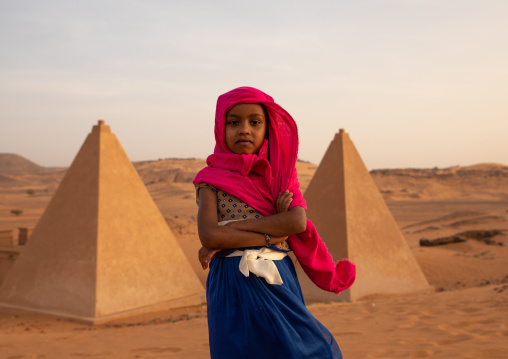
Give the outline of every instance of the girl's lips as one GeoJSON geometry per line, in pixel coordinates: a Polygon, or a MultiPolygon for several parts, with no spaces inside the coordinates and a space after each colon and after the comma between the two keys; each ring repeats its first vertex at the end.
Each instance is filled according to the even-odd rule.
{"type": "Polygon", "coordinates": [[[252,142],[253,141],[245,140],[240,140],[235,143],[242,145],[251,144],[252,142]]]}

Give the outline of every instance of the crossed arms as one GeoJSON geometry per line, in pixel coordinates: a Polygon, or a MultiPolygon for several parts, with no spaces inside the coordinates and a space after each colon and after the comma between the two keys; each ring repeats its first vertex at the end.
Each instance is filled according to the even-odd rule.
{"type": "Polygon", "coordinates": [[[207,268],[209,262],[217,252],[223,249],[266,245],[265,234],[271,236],[271,243],[276,244],[282,242],[290,235],[303,232],[306,227],[306,213],[303,207],[296,206],[288,210],[290,204],[292,200],[292,193],[288,191],[281,193],[278,197],[276,204],[278,213],[270,216],[231,222],[224,226],[218,226],[217,203],[217,196],[210,188],[204,187],[199,189],[198,229],[199,237],[203,247],[199,251],[199,259],[204,270],[207,268]]]}

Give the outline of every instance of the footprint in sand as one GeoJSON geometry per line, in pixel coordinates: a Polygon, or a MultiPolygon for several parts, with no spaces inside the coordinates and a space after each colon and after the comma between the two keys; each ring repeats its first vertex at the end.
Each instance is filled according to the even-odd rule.
{"type": "Polygon", "coordinates": [[[467,308],[462,308],[456,311],[459,313],[470,314],[472,314],[477,313],[482,311],[484,309],[480,308],[470,307],[465,307],[467,308]]]}
{"type": "Polygon", "coordinates": [[[447,339],[440,340],[433,343],[434,345],[439,346],[448,345],[457,343],[469,340],[473,338],[472,336],[468,335],[457,335],[457,336],[447,339]]]}
{"type": "Polygon", "coordinates": [[[489,358],[506,358],[506,349],[504,348],[483,348],[480,350],[474,350],[464,356],[465,359],[489,358]]]}
{"type": "Polygon", "coordinates": [[[503,337],[504,336],[508,336],[508,331],[500,331],[502,332],[497,332],[496,335],[499,336],[503,337]]]}
{"type": "Polygon", "coordinates": [[[138,352],[155,353],[176,353],[181,351],[184,349],[177,347],[148,347],[146,348],[140,348],[131,350],[131,352],[140,353],[138,352]]]}
{"type": "Polygon", "coordinates": [[[400,344],[405,345],[410,345],[421,344],[427,341],[425,340],[427,339],[405,339],[407,340],[403,340],[399,341],[400,344]]]}
{"type": "Polygon", "coordinates": [[[103,353],[74,353],[70,354],[73,356],[80,357],[89,357],[104,356],[108,356],[113,354],[110,352],[105,352],[103,353]]]}
{"type": "Polygon", "coordinates": [[[396,352],[393,350],[379,349],[374,352],[369,353],[367,354],[368,358],[387,358],[391,359],[396,357],[396,352]]]}
{"type": "Polygon", "coordinates": [[[477,335],[487,336],[495,334],[499,332],[500,326],[497,319],[487,319],[483,320],[476,320],[456,322],[457,323],[442,324],[438,325],[437,328],[448,333],[452,335],[458,335],[463,334],[466,332],[477,335]]]}
{"type": "Polygon", "coordinates": [[[398,325],[398,328],[401,329],[412,329],[414,328],[421,323],[422,319],[423,318],[419,315],[409,315],[405,317],[403,321],[403,324],[398,325]]]}
{"type": "Polygon", "coordinates": [[[440,324],[437,327],[437,328],[444,331],[449,331],[453,334],[457,333],[461,333],[456,331],[457,328],[462,329],[466,328],[473,324],[473,322],[471,321],[463,321],[461,322],[452,323],[440,324]]]}
{"type": "Polygon", "coordinates": [[[409,355],[409,358],[418,358],[427,357],[435,355],[435,352],[431,350],[419,350],[409,355]]]}

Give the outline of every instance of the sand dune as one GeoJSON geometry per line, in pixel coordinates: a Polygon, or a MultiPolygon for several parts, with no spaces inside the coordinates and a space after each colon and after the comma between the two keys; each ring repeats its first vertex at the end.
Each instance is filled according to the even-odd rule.
{"type": "Polygon", "coordinates": [[[454,200],[499,201],[508,199],[508,166],[497,164],[479,164],[474,166],[461,167],[457,166],[443,169],[387,169],[371,171],[372,176],[386,200],[454,200]]]}
{"type": "MultiPolygon", "coordinates": [[[[345,358],[508,358],[508,246],[508,167],[500,164],[480,164],[472,166],[443,169],[392,169],[372,171],[373,176],[421,268],[436,292],[397,296],[389,295],[373,295],[354,303],[327,303],[313,304],[308,307],[333,333],[341,346],[345,358]],[[434,239],[472,230],[494,230],[503,232],[493,238],[497,244],[487,244],[469,237],[465,242],[436,247],[420,247],[419,242],[422,238],[434,239]]],[[[206,307],[200,306],[143,315],[99,326],[89,326],[71,321],[0,309],[0,358],[67,358],[91,356],[102,358],[208,358],[206,307]]],[[[205,282],[207,272],[201,269],[196,259],[196,252],[200,245],[197,233],[194,191],[191,180],[205,162],[201,159],[168,159],[135,163],[136,168],[201,280],[205,282]]],[[[0,171],[0,230],[34,226],[63,176],[63,171],[34,173],[29,171],[12,173],[0,171]],[[11,214],[11,209],[20,209],[23,213],[18,216],[11,214]]],[[[299,161],[298,170],[302,189],[306,188],[317,166],[299,161]]]]}
{"type": "Polygon", "coordinates": [[[59,168],[53,168],[43,167],[23,157],[16,154],[0,153],[0,173],[10,175],[17,175],[38,174],[47,173],[62,170],[59,168]]]}

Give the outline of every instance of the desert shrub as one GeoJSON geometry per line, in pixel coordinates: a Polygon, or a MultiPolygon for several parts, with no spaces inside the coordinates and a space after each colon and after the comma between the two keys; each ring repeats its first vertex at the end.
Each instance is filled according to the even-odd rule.
{"type": "Polygon", "coordinates": [[[17,209],[13,209],[12,211],[11,209],[11,214],[18,216],[22,214],[24,212],[21,210],[17,209]]]}
{"type": "Polygon", "coordinates": [[[30,189],[26,191],[27,194],[31,196],[33,196],[35,194],[35,190],[31,189],[30,189]]]}

